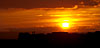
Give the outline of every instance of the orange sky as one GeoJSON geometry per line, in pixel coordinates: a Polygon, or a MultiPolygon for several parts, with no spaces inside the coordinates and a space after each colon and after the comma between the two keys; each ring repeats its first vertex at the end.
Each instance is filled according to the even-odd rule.
{"type": "MultiPolygon", "coordinates": [[[[96,8],[78,8],[77,5],[81,5],[83,4],[88,7],[92,6],[97,7],[94,5],[98,5],[100,3],[99,1],[89,0],[0,0],[0,23],[1,21],[0,26],[0,31],[7,31],[14,28],[15,30],[19,28],[25,28],[24,30],[26,31],[26,27],[27,29],[28,27],[28,32],[30,28],[38,28],[39,32],[41,30],[45,31],[44,30],[50,31],[48,30],[55,31],[59,31],[59,28],[61,32],[63,30],[61,26],[59,24],[63,25],[61,24],[66,23],[70,25],[68,29],[67,27],[67,31],[72,31],[76,29],[78,29],[82,31],[82,29],[85,28],[83,31],[85,30],[87,31],[91,29],[94,30],[100,30],[100,29],[98,29],[100,25],[99,24],[100,19],[99,14],[100,16],[99,12],[100,14],[100,7],[96,8]],[[77,7],[74,7],[75,6],[77,7]],[[42,29],[39,29],[40,28],[42,29]]],[[[65,28],[64,30],[66,31],[65,28]]]]}
{"type": "MultiPolygon", "coordinates": [[[[73,31],[74,30],[75,32],[75,29],[78,29],[82,31],[82,29],[85,28],[83,31],[84,31],[84,30],[89,31],[89,28],[91,31],[91,29],[95,31],[96,30],[100,30],[100,29],[97,28],[100,28],[99,23],[100,19],[99,14],[100,16],[99,12],[100,14],[100,8],[82,8],[74,10],[68,9],[58,10],[60,9],[52,9],[54,8],[50,9],[46,10],[47,9],[36,9],[38,8],[32,9],[23,9],[13,8],[11,9],[6,10],[8,9],[6,9],[0,10],[0,23],[1,21],[0,26],[0,30],[4,30],[5,31],[9,30],[11,28],[15,30],[14,28],[18,29],[19,28],[27,28],[27,31],[32,30],[29,28],[33,28],[36,27],[37,29],[34,29],[37,30],[38,28],[38,32],[40,30],[47,32],[46,31],[46,30],[57,31],[61,31],[63,30],[61,26],[58,24],[66,23],[66,22],[70,24],[70,27],[65,30],[69,31],[73,31]],[[41,28],[39,29],[38,27],[39,27],[41,28]],[[6,28],[7,30],[5,30],[6,28]]],[[[26,29],[25,30],[26,32],[26,29]]]]}

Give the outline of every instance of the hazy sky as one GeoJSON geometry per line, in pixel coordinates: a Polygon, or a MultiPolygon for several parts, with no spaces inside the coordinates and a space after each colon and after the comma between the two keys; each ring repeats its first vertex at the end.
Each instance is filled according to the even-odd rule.
{"type": "Polygon", "coordinates": [[[83,8],[76,10],[65,10],[67,9],[63,10],[51,9],[47,10],[43,9],[36,9],[39,8],[43,8],[47,7],[45,8],[50,7],[48,8],[57,7],[63,7],[61,6],[68,7],[74,7],[72,6],[80,4],[80,2],[84,2],[84,5],[89,5],[87,6],[96,5],[99,3],[89,0],[63,0],[63,3],[61,2],[62,0],[0,0],[0,30],[4,30],[5,32],[5,28],[20,28],[20,27],[24,28],[28,28],[32,27],[31,28],[35,26],[38,27],[54,27],[58,26],[55,24],[62,22],[62,20],[69,20],[73,22],[76,22],[76,24],[82,26],[80,25],[84,25],[83,28],[86,24],[87,26],[90,25],[94,25],[94,21],[97,28],[98,25],[100,20],[99,17],[100,19],[99,14],[100,16],[99,12],[100,14],[100,8],[91,8],[81,9],[83,8]],[[28,8],[30,9],[27,9],[28,8]]]}
{"type": "MultiPolygon", "coordinates": [[[[82,27],[77,29],[85,28],[87,32],[87,29],[94,29],[99,30],[100,26],[99,27],[100,21],[99,23],[100,19],[100,15],[99,17],[100,13],[99,15],[100,11],[100,8],[85,8],[87,9],[82,8],[75,10],[65,10],[67,9],[63,10],[51,9],[47,10],[43,9],[38,10],[40,9],[23,9],[13,8],[11,9],[4,9],[0,10],[0,31],[5,30],[3,31],[7,31],[5,29],[9,30],[7,29],[12,28],[28,28],[41,27],[60,27],[60,28],[62,27],[58,26],[58,23],[61,23],[65,20],[69,20],[69,23],[73,25],[71,25],[72,29],[71,27],[72,30],[73,26],[76,28],[77,27],[82,27]],[[92,27],[90,28],[86,28],[86,27],[90,26],[92,27]]],[[[39,30],[45,30],[46,32],[47,28],[42,28],[39,30]]],[[[48,31],[49,29],[52,30],[52,28],[51,29],[49,28],[48,31]]],[[[53,29],[58,30],[54,28],[53,28],[53,29]]],[[[26,32],[26,29],[25,30],[26,32]]]]}
{"type": "Polygon", "coordinates": [[[62,0],[0,0],[0,8],[39,8],[44,7],[42,8],[47,7],[57,7],[62,6],[62,5],[62,3],[65,8],[66,7],[71,7],[75,5],[80,4],[80,2],[85,2],[85,5],[95,5],[99,4],[95,2],[90,0],[63,0],[63,2],[63,4],[62,2],[62,0]]]}
{"type": "Polygon", "coordinates": [[[2,33],[1,32],[6,32],[8,31],[13,32],[17,31],[15,32],[20,31],[18,32],[22,31],[20,32],[24,31],[27,32],[36,31],[36,33],[47,33],[57,31],[64,31],[64,30],[68,32],[78,32],[78,30],[80,34],[80,30],[82,32],[95,31],[99,30],[100,32],[100,7],[96,8],[81,8],[73,10],[69,10],[65,9],[61,10],[57,9],[53,9],[56,7],[69,7],[67,8],[72,7],[74,7],[74,5],[79,5],[84,2],[84,5],[91,6],[98,5],[98,3],[100,3],[99,1],[87,0],[0,0],[0,34],[0,38],[6,38],[2,36],[7,36],[7,38],[10,37],[10,38],[18,35],[18,33],[13,34],[12,32],[12,34],[6,33],[8,34],[2,33]],[[60,23],[61,25],[64,21],[68,22],[69,23],[69,27],[68,29],[64,29],[61,27],[63,26],[58,24],[60,23]],[[49,10],[43,9],[38,9],[41,8],[53,8],[51,9],[47,9],[49,10]]]}

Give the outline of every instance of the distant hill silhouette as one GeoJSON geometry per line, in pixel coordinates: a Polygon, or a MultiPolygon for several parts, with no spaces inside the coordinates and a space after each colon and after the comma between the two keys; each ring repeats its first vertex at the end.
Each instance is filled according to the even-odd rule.
{"type": "MultiPolygon", "coordinates": [[[[0,39],[0,43],[3,42],[3,43],[6,42],[5,45],[8,41],[9,43],[7,45],[12,42],[14,42],[11,44],[17,43],[14,41],[22,41],[18,44],[22,43],[20,44],[24,44],[24,43],[28,45],[29,44],[36,44],[32,46],[38,45],[38,46],[42,45],[40,46],[46,46],[51,47],[51,48],[55,46],[56,47],[61,47],[61,48],[65,47],[69,47],[76,48],[74,47],[78,48],[76,47],[82,48],[80,47],[86,48],[86,46],[90,46],[88,48],[95,46],[94,47],[96,48],[96,45],[98,47],[100,43],[100,31],[95,31],[97,32],[88,32],[87,34],[75,33],[61,32],[54,32],[46,34],[35,34],[35,32],[30,33],[28,32],[20,32],[18,36],[18,39],[0,39]]],[[[6,35],[8,36],[4,36],[5,33],[1,33],[0,37],[5,38],[10,38],[8,37],[13,38],[17,35],[14,35],[17,33],[11,33],[10,35],[9,31],[6,35]]]]}
{"type": "Polygon", "coordinates": [[[41,44],[42,43],[47,45],[48,44],[54,46],[60,46],[64,47],[69,46],[73,47],[78,46],[84,46],[82,47],[87,46],[94,46],[96,44],[100,43],[100,31],[95,31],[97,32],[90,32],[86,34],[70,33],[66,32],[54,32],[50,34],[51,33],[47,34],[37,34],[31,33],[33,34],[25,33],[20,33],[18,39],[19,40],[23,41],[27,40],[25,41],[30,41],[35,44],[36,43],[41,44]]]}

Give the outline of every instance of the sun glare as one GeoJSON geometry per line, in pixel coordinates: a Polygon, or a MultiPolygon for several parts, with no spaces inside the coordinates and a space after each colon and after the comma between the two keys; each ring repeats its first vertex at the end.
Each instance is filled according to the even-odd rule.
{"type": "Polygon", "coordinates": [[[61,25],[63,29],[65,29],[69,28],[69,23],[62,23],[61,25]]]}
{"type": "Polygon", "coordinates": [[[69,26],[73,24],[72,21],[73,23],[73,19],[67,18],[61,18],[54,21],[57,22],[58,22],[59,27],[63,29],[68,29],[72,26],[69,26]]]}
{"type": "Polygon", "coordinates": [[[62,23],[62,27],[69,27],[69,23],[62,23]]]}
{"type": "Polygon", "coordinates": [[[63,22],[65,23],[61,23],[59,24],[62,29],[68,29],[69,27],[69,23],[63,22]]]}

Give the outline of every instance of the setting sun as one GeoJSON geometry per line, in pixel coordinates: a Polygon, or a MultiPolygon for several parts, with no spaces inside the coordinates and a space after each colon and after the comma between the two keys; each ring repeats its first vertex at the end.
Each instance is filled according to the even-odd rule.
{"type": "Polygon", "coordinates": [[[69,25],[74,24],[73,21],[73,19],[67,18],[60,18],[54,21],[57,22],[58,22],[59,27],[63,29],[68,29],[72,26],[69,25]]]}
{"type": "Polygon", "coordinates": [[[62,27],[69,27],[69,23],[62,23],[62,27]]]}
{"type": "Polygon", "coordinates": [[[65,29],[69,28],[69,23],[60,23],[60,27],[63,29],[65,29]]]}

